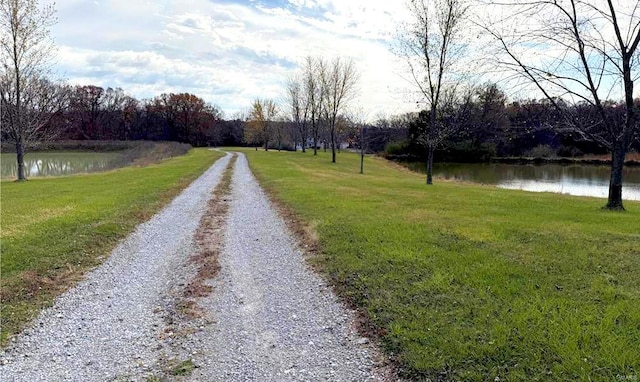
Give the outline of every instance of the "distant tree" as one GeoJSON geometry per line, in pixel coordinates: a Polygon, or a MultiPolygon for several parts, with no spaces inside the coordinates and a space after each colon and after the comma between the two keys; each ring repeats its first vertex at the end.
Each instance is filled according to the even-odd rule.
{"type": "MultiPolygon", "coordinates": [[[[419,113],[417,119],[410,124],[409,131],[409,138],[413,141],[424,147],[430,148],[429,161],[433,162],[433,151],[443,143],[448,138],[468,125],[471,118],[474,103],[472,89],[468,89],[464,93],[457,90],[445,89],[441,95],[438,108],[438,114],[434,124],[433,119],[433,115],[430,110],[424,110],[419,113]]],[[[429,176],[430,169],[428,161],[427,166],[428,175],[427,180],[427,184],[430,184],[431,176],[429,176]]]]}
{"type": "Polygon", "coordinates": [[[215,122],[215,116],[212,116],[208,106],[203,99],[195,95],[187,93],[181,93],[179,94],[171,94],[169,98],[169,107],[173,109],[173,114],[175,117],[175,127],[177,132],[178,140],[189,143],[195,146],[203,146],[205,143],[206,132],[212,129],[215,122]]]}
{"type": "MultiPolygon", "coordinates": [[[[291,146],[290,147],[293,151],[297,151],[297,148],[302,146],[302,139],[301,134],[299,129],[294,122],[285,119],[283,122],[284,133],[284,137],[286,137],[287,141],[291,146]]],[[[306,146],[306,142],[304,145],[306,146]]]]}
{"type": "Polygon", "coordinates": [[[173,116],[165,106],[167,95],[163,94],[152,99],[147,99],[142,102],[143,114],[143,118],[141,131],[142,135],[141,138],[151,140],[176,140],[172,132],[175,130],[172,125],[173,123],[173,116]]]}
{"type": "Polygon", "coordinates": [[[342,146],[346,144],[347,147],[352,147],[354,134],[357,134],[357,128],[351,119],[352,117],[350,112],[349,115],[341,114],[336,118],[335,129],[336,152],[341,152],[342,146]]]}
{"type": "MultiPolygon", "coordinates": [[[[414,122],[417,117],[417,113],[412,112],[389,116],[382,114],[378,115],[372,125],[367,128],[366,148],[368,152],[382,152],[386,150],[389,144],[393,144],[394,155],[402,154],[406,155],[409,154],[408,148],[408,132],[410,124],[414,122]],[[404,153],[397,152],[398,149],[404,150],[404,153]]],[[[418,155],[423,158],[422,152],[424,150],[421,146],[418,155]]]]}
{"type": "Polygon", "coordinates": [[[49,34],[49,28],[56,23],[54,5],[39,6],[38,0],[0,0],[0,62],[2,69],[0,76],[0,105],[1,131],[3,139],[15,145],[18,169],[17,174],[18,180],[25,180],[24,157],[26,150],[37,141],[51,137],[55,132],[51,131],[49,122],[62,110],[68,106],[68,87],[54,83],[50,78],[49,65],[53,57],[53,44],[49,34]]]}
{"type": "Polygon", "coordinates": [[[289,109],[291,120],[296,128],[297,135],[300,139],[301,147],[303,154],[306,150],[308,137],[308,122],[310,107],[310,103],[306,97],[303,79],[303,77],[296,75],[288,79],[286,85],[286,99],[289,109]]]}
{"type": "Polygon", "coordinates": [[[502,131],[509,127],[509,122],[506,110],[507,95],[494,83],[488,83],[481,87],[476,91],[477,103],[477,113],[474,109],[474,130],[472,136],[473,145],[477,147],[481,146],[483,142],[495,142],[502,131]]]}
{"type": "Polygon", "coordinates": [[[586,0],[546,1],[542,0],[515,0],[509,2],[485,1],[486,15],[499,15],[499,20],[491,19],[483,21],[484,28],[496,43],[497,50],[491,54],[505,75],[513,74],[534,87],[552,104],[562,117],[562,129],[569,129],[587,139],[595,141],[609,148],[612,160],[608,200],[606,208],[615,210],[624,209],[622,201],[622,181],[625,156],[640,128],[633,96],[635,79],[640,75],[640,61],[638,57],[638,46],[640,42],[640,16],[638,1],[586,0]],[[613,97],[615,101],[621,101],[624,111],[622,121],[618,123],[616,107],[608,107],[607,100],[613,97]],[[573,106],[577,104],[589,105],[589,109],[573,106]]]}
{"type": "Polygon", "coordinates": [[[278,111],[275,101],[271,99],[261,99],[257,98],[253,103],[249,115],[249,119],[247,123],[247,129],[245,133],[245,138],[249,144],[249,142],[255,144],[262,142],[266,152],[269,148],[269,144],[274,137],[274,126],[278,111]]]}
{"type": "Polygon", "coordinates": [[[321,82],[323,89],[322,95],[323,109],[325,120],[327,125],[332,153],[332,162],[336,163],[336,156],[339,119],[340,114],[344,112],[348,103],[356,94],[356,87],[358,80],[358,73],[355,65],[352,60],[338,57],[330,62],[323,61],[319,61],[319,72],[321,76],[321,82]]]}
{"type": "Polygon", "coordinates": [[[469,107],[469,115],[464,120],[464,124],[460,126],[460,130],[454,133],[446,144],[449,151],[453,150],[457,155],[456,159],[467,161],[486,161],[497,154],[498,147],[504,148],[505,144],[504,138],[506,133],[512,131],[506,107],[507,96],[495,83],[488,83],[470,90],[472,98],[469,107]]]}
{"type": "Polygon", "coordinates": [[[290,137],[288,133],[287,126],[287,122],[280,118],[273,122],[273,132],[274,138],[276,145],[277,150],[280,151],[282,150],[284,144],[289,141],[290,137]]]}
{"type": "Polygon", "coordinates": [[[230,117],[219,122],[216,130],[219,131],[220,145],[229,146],[236,146],[241,145],[244,141],[245,124],[247,119],[245,112],[237,112],[230,117]]]}
{"type": "Polygon", "coordinates": [[[319,145],[321,132],[323,110],[323,95],[325,91],[321,77],[321,68],[325,65],[322,58],[315,58],[307,55],[302,72],[303,88],[303,92],[307,110],[308,125],[310,130],[313,146],[314,155],[317,155],[317,149],[319,145]]]}
{"type": "Polygon", "coordinates": [[[400,46],[398,53],[406,62],[413,80],[427,104],[426,116],[423,112],[417,122],[422,128],[418,130],[422,135],[418,138],[427,149],[427,173],[426,184],[432,184],[432,177],[433,155],[436,148],[459,127],[447,124],[441,109],[443,97],[448,96],[450,100],[455,100],[458,87],[453,84],[452,77],[457,74],[456,65],[465,52],[466,45],[461,43],[462,38],[463,24],[468,8],[465,0],[410,0],[408,4],[412,17],[412,23],[406,24],[399,37],[400,46]],[[445,90],[451,94],[445,95],[445,90]]]}
{"type": "Polygon", "coordinates": [[[108,87],[104,94],[104,102],[102,106],[103,110],[102,118],[100,122],[102,130],[103,139],[121,139],[123,140],[127,138],[124,135],[124,114],[125,102],[127,98],[122,88],[114,88],[108,87]]]}
{"type": "Polygon", "coordinates": [[[555,108],[545,99],[530,99],[528,100],[519,100],[506,105],[505,112],[509,120],[507,128],[501,132],[502,138],[498,148],[501,155],[514,155],[519,156],[524,155],[533,148],[540,145],[548,145],[552,143],[551,141],[557,139],[558,135],[556,128],[562,123],[562,119],[555,108]]]}
{"type": "Polygon", "coordinates": [[[201,145],[212,146],[217,146],[221,143],[223,138],[220,126],[224,116],[223,112],[217,106],[207,103],[203,115],[204,123],[200,124],[197,131],[201,145]]]}
{"type": "Polygon", "coordinates": [[[143,134],[142,129],[143,114],[141,104],[137,99],[131,96],[124,96],[122,100],[122,115],[119,139],[124,140],[132,140],[141,139],[143,134]]]}
{"type": "Polygon", "coordinates": [[[70,107],[70,112],[73,118],[72,129],[78,138],[95,140],[99,139],[103,139],[102,134],[101,118],[104,111],[103,105],[105,92],[102,87],[91,85],[79,86],[74,87],[71,94],[70,107]]]}
{"type": "Polygon", "coordinates": [[[220,112],[214,107],[208,104],[201,98],[195,95],[187,93],[171,93],[161,95],[152,100],[147,107],[148,118],[157,120],[151,123],[162,123],[165,127],[169,140],[183,142],[191,144],[195,146],[203,146],[209,144],[209,138],[213,136],[213,130],[217,122],[220,118],[220,112]],[[161,121],[157,121],[158,117],[161,121]]]}

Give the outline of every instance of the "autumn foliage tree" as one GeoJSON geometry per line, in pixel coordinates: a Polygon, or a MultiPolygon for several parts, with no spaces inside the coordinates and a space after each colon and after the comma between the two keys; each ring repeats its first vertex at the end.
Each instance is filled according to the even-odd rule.
{"type": "Polygon", "coordinates": [[[204,100],[192,94],[186,93],[181,93],[177,94],[172,93],[161,95],[152,100],[147,107],[147,113],[156,115],[164,121],[166,133],[169,140],[189,143],[197,146],[201,146],[208,142],[215,124],[220,118],[220,112],[213,106],[206,104],[204,100]]]}
{"type": "Polygon", "coordinates": [[[245,140],[248,144],[257,146],[261,143],[264,147],[265,151],[268,151],[269,145],[274,138],[276,138],[276,133],[275,129],[276,125],[276,118],[278,113],[278,109],[274,100],[270,99],[264,99],[256,98],[252,104],[249,114],[249,118],[246,125],[245,134],[245,140]]]}

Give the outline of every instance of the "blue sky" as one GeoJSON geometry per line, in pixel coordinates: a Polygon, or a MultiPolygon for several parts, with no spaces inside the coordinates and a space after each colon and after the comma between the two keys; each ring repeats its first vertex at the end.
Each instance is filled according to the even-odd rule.
{"type": "Polygon", "coordinates": [[[391,114],[416,110],[415,96],[410,94],[411,84],[402,78],[403,65],[390,51],[390,45],[400,22],[406,17],[404,1],[349,0],[65,0],[56,3],[58,22],[51,31],[58,50],[56,71],[71,84],[91,84],[107,87],[121,87],[128,93],[141,99],[167,92],[191,92],[220,107],[229,116],[248,107],[255,97],[283,98],[285,78],[295,72],[305,56],[352,57],[360,71],[360,97],[353,102],[354,107],[362,109],[370,119],[381,113],[391,114]]]}

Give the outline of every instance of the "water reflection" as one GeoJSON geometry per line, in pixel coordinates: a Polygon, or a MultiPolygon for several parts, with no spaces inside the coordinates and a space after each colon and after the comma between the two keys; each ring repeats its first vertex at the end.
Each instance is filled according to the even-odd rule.
{"type": "MultiPolygon", "coordinates": [[[[608,194],[608,189],[610,170],[608,166],[577,165],[525,165],[503,164],[434,164],[434,176],[450,179],[477,183],[492,184],[502,188],[515,189],[538,192],[549,192],[562,193],[581,196],[589,196],[606,198],[608,194]]],[[[626,167],[623,176],[624,181],[623,198],[627,200],[640,200],[640,167],[626,167]]],[[[414,169],[420,169],[413,166],[414,169]]]]}
{"type": "MultiPolygon", "coordinates": [[[[103,171],[115,167],[115,161],[120,154],[116,152],[100,153],[90,152],[38,152],[36,153],[30,153],[25,156],[25,165],[26,177],[56,176],[103,171]]],[[[17,166],[15,154],[3,153],[1,156],[1,178],[17,178],[17,166]]]]}

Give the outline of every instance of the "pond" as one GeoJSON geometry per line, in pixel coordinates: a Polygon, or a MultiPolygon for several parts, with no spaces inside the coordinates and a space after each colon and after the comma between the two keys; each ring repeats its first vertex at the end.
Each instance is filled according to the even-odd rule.
{"type": "MultiPolygon", "coordinates": [[[[433,172],[434,177],[470,182],[495,185],[501,188],[525,190],[525,191],[561,193],[582,196],[589,196],[607,198],[610,172],[610,166],[578,165],[557,165],[551,164],[539,165],[493,164],[454,164],[450,163],[440,164],[435,163],[433,172]]],[[[640,167],[625,167],[623,178],[623,200],[640,200],[640,167]]],[[[410,164],[409,167],[415,170],[424,172],[424,164],[410,164]]]]}
{"type": "MultiPolygon", "coordinates": [[[[102,171],[118,167],[117,160],[121,153],[117,152],[32,152],[25,154],[25,170],[27,178],[50,176],[55,176],[102,171]]],[[[17,175],[16,153],[2,153],[0,158],[1,166],[0,178],[5,179],[15,179],[17,175]]]]}

